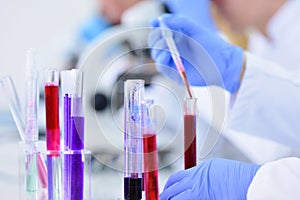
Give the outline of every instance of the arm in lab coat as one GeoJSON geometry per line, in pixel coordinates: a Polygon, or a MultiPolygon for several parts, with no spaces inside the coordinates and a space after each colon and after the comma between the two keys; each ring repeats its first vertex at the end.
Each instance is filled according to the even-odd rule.
{"type": "Polygon", "coordinates": [[[288,200],[300,199],[300,192],[299,188],[300,182],[300,158],[291,157],[268,163],[264,165],[258,170],[251,183],[248,189],[247,196],[247,200],[266,199],[290,199],[288,200]]]}
{"type": "Polygon", "coordinates": [[[300,71],[287,71],[281,66],[246,53],[246,69],[238,92],[231,111],[227,126],[228,129],[253,135],[277,142],[291,147],[296,149],[300,149],[300,125],[299,121],[300,109],[300,71]]]}

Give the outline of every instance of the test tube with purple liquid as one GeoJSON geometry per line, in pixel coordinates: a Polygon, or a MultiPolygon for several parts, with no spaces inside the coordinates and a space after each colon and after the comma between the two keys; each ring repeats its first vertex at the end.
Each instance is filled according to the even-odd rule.
{"type": "Polygon", "coordinates": [[[71,190],[70,199],[73,200],[82,200],[84,197],[84,163],[83,159],[84,143],[84,123],[83,104],[82,106],[83,100],[83,72],[78,70],[72,70],[72,77],[74,77],[74,84],[72,93],[71,98],[71,120],[70,125],[71,125],[70,129],[69,142],[70,140],[69,147],[71,152],[70,157],[70,169],[71,173],[70,182],[70,192],[71,190]]]}

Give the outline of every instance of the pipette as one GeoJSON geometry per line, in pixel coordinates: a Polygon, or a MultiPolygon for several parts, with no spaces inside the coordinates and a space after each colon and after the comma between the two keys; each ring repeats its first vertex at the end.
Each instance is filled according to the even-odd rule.
{"type": "Polygon", "coordinates": [[[194,97],[193,96],[188,82],[184,66],[182,60],[181,60],[179,52],[173,38],[173,34],[172,31],[167,28],[166,24],[162,21],[161,17],[159,17],[159,22],[162,29],[161,28],[163,38],[165,39],[168,47],[171,53],[172,58],[179,73],[186,87],[190,98],[194,97]]]}
{"type": "Polygon", "coordinates": [[[38,140],[38,128],[37,119],[38,101],[38,97],[37,76],[37,69],[35,63],[35,53],[33,49],[29,49],[27,52],[26,75],[26,79],[25,110],[25,139],[27,143],[34,142],[38,140]]]}
{"type": "Polygon", "coordinates": [[[14,83],[10,76],[5,76],[7,77],[3,77],[0,81],[0,85],[2,88],[4,92],[4,96],[6,97],[10,110],[11,113],[16,124],[18,132],[20,136],[21,140],[25,142],[25,135],[24,131],[25,129],[25,125],[19,97],[16,90],[14,83]]]}

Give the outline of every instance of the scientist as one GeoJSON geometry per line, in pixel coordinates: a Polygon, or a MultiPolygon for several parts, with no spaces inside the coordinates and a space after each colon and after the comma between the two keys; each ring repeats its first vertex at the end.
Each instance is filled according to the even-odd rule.
{"type": "MultiPolygon", "coordinates": [[[[291,72],[299,70],[298,61],[298,55],[300,40],[300,26],[296,26],[299,16],[300,0],[254,0],[250,1],[246,0],[188,0],[189,2],[178,0],[162,0],[168,5],[173,12],[181,14],[193,20],[198,24],[212,31],[217,30],[210,13],[211,4],[214,4],[221,15],[228,21],[230,25],[235,31],[246,32],[248,36],[248,51],[256,55],[275,62],[291,72]]],[[[276,101],[265,102],[259,95],[253,95],[255,91],[250,89],[249,91],[243,90],[244,95],[237,95],[239,103],[231,102],[234,105],[230,113],[231,119],[223,133],[223,135],[248,157],[252,162],[259,163],[263,163],[284,157],[294,155],[299,156],[299,148],[294,148],[288,143],[283,144],[280,138],[283,137],[291,139],[297,135],[288,133],[298,133],[299,127],[291,130],[287,127],[283,130],[284,125],[281,121],[281,113],[286,111],[282,109],[276,109],[276,112],[270,112],[266,114],[263,109],[257,110],[251,109],[251,105],[259,104],[262,108],[271,104],[276,104],[279,100],[285,104],[290,102],[283,95],[277,96],[276,101]],[[272,116],[272,121],[266,119],[260,121],[256,120],[256,116],[262,114],[272,116]],[[275,140],[271,141],[267,139],[274,136],[279,137],[275,140]],[[252,100],[250,106],[248,98],[251,94],[252,100]],[[271,125],[277,123],[281,125],[280,129],[276,126],[271,125]],[[264,134],[264,140],[261,136],[260,133],[264,134]],[[251,131],[254,134],[246,134],[251,131]],[[268,148],[268,152],[263,150],[268,148]],[[252,112],[247,111],[252,110],[252,112]]],[[[292,115],[290,116],[284,116],[292,119],[297,116],[292,115]]],[[[261,65],[264,69],[265,67],[268,72],[271,68],[261,65]]],[[[271,86],[270,90],[274,90],[271,86]]],[[[290,106],[289,109],[294,109],[290,106]]]]}
{"type": "MultiPolygon", "coordinates": [[[[235,105],[240,103],[241,96],[249,100],[243,102],[244,114],[250,116],[249,129],[249,135],[259,131],[262,138],[264,136],[264,131],[268,131],[270,125],[275,131],[273,135],[268,135],[267,138],[298,149],[300,144],[298,116],[300,105],[298,101],[300,97],[300,71],[290,71],[275,63],[255,56],[250,53],[244,51],[239,47],[227,43],[215,32],[200,26],[182,16],[170,15],[163,15],[161,19],[169,29],[174,30],[174,38],[182,57],[190,83],[197,86],[205,86],[216,85],[221,87],[233,94],[237,94],[235,105]],[[262,120],[262,124],[259,130],[251,127],[262,120]],[[254,117],[252,113],[262,112],[254,117]]],[[[240,199],[290,199],[300,199],[300,193],[297,187],[300,183],[300,175],[299,171],[300,163],[299,158],[287,158],[265,164],[261,166],[223,159],[209,159],[202,164],[188,170],[178,172],[169,178],[160,199],[240,199]]],[[[170,69],[175,69],[175,66],[159,28],[154,28],[149,37],[149,44],[152,48],[151,52],[154,59],[158,64],[158,70],[172,78],[177,78],[170,73],[170,69]]],[[[154,20],[153,27],[159,27],[159,20],[154,20]]]]}

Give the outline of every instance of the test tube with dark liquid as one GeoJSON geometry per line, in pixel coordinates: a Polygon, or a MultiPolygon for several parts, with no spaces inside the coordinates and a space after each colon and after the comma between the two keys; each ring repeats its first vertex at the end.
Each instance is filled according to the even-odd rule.
{"type": "Polygon", "coordinates": [[[48,70],[45,75],[46,75],[45,80],[45,96],[46,118],[46,134],[47,156],[48,183],[48,200],[59,199],[61,198],[61,171],[60,148],[60,138],[59,115],[59,75],[58,71],[54,70],[48,70]]]}
{"type": "Polygon", "coordinates": [[[185,169],[187,169],[196,166],[197,162],[196,140],[197,120],[197,99],[195,98],[185,98],[184,101],[184,165],[185,169]]]}
{"type": "Polygon", "coordinates": [[[144,91],[144,80],[126,80],[124,88],[124,139],[124,200],[138,200],[142,199],[142,171],[143,161],[142,156],[143,152],[142,145],[143,140],[142,139],[142,102],[144,91]]]}
{"type": "Polygon", "coordinates": [[[142,104],[142,108],[143,124],[143,145],[144,157],[143,155],[144,161],[144,180],[143,180],[146,199],[147,200],[159,200],[159,196],[158,175],[158,169],[157,146],[156,141],[155,118],[155,113],[154,113],[152,108],[153,108],[154,101],[152,100],[144,100],[142,104]]]}

